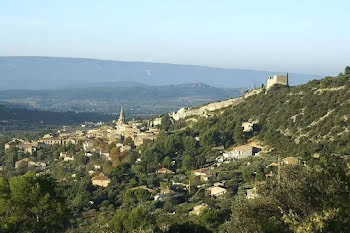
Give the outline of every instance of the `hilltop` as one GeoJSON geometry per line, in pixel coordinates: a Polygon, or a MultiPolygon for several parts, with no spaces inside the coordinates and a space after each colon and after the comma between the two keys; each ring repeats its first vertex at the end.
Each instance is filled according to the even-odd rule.
{"type": "MultiPolygon", "coordinates": [[[[51,89],[58,88],[91,86],[92,83],[105,82],[132,82],[150,85],[172,85],[188,83],[202,83],[216,87],[225,88],[249,88],[255,85],[259,86],[265,82],[265,78],[277,72],[260,71],[237,69],[228,69],[189,65],[183,65],[160,63],[112,61],[92,59],[76,58],[36,57],[0,57],[0,80],[2,83],[0,89],[51,89]]],[[[303,74],[290,74],[293,81],[292,85],[301,84],[318,77],[318,76],[303,74]]]]}

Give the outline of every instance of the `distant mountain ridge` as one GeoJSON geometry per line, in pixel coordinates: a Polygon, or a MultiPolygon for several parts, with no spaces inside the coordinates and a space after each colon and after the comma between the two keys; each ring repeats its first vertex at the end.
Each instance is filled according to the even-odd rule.
{"type": "MultiPolygon", "coordinates": [[[[253,70],[229,69],[208,67],[202,66],[169,64],[165,63],[133,62],[115,61],[79,58],[38,57],[0,57],[0,89],[49,89],[69,87],[77,87],[105,82],[138,83],[149,85],[176,85],[186,83],[202,83],[216,87],[235,88],[247,88],[264,83],[268,77],[280,72],[257,71],[253,70]]],[[[290,73],[290,84],[295,85],[300,84],[320,77],[315,75],[299,74],[290,73]]]]}

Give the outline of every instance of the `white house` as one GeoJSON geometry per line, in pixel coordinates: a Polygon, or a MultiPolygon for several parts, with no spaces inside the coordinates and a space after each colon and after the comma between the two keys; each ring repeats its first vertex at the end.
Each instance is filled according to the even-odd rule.
{"type": "Polygon", "coordinates": [[[209,187],[207,190],[211,196],[216,197],[220,196],[226,193],[228,191],[225,188],[213,186],[214,187],[209,187]]]}

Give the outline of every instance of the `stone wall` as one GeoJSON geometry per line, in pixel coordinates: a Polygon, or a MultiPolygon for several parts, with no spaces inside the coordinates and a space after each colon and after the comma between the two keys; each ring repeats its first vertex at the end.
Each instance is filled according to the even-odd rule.
{"type": "Polygon", "coordinates": [[[203,106],[199,108],[181,108],[178,112],[174,112],[170,115],[174,120],[178,120],[193,116],[205,116],[209,114],[211,112],[230,106],[234,106],[242,102],[243,101],[243,97],[238,97],[240,98],[231,99],[223,101],[211,103],[203,106]]]}
{"type": "Polygon", "coordinates": [[[271,88],[272,86],[277,84],[282,85],[288,86],[288,74],[286,75],[274,75],[274,76],[269,78],[267,81],[267,87],[266,85],[267,90],[271,88]]]}

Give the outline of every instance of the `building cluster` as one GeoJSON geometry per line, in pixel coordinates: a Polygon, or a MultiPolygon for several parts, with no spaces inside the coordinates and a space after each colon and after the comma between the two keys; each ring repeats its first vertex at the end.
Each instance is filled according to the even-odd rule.
{"type": "Polygon", "coordinates": [[[137,147],[143,144],[146,140],[153,141],[157,137],[159,133],[159,129],[155,127],[150,126],[146,127],[141,123],[143,122],[135,121],[125,122],[125,118],[123,109],[122,107],[118,120],[114,122],[115,126],[109,126],[105,125],[95,129],[88,130],[86,134],[86,140],[91,142],[95,139],[100,138],[109,143],[113,143],[117,141],[120,141],[124,139],[129,138],[133,141],[133,144],[137,147]]]}
{"type": "MultiPolygon", "coordinates": [[[[85,156],[90,157],[97,153],[99,156],[108,160],[111,160],[109,151],[105,151],[101,148],[95,146],[94,143],[97,139],[101,139],[105,143],[109,144],[114,143],[121,153],[129,151],[133,148],[129,144],[121,143],[125,139],[131,140],[132,145],[136,147],[141,145],[146,141],[153,141],[159,135],[159,129],[150,124],[134,121],[126,122],[123,109],[122,108],[118,120],[112,125],[106,125],[100,122],[96,124],[90,123],[86,123],[82,126],[83,130],[71,131],[64,127],[56,132],[47,134],[35,141],[28,141],[16,138],[5,144],[5,151],[14,148],[21,151],[25,154],[34,155],[41,149],[54,145],[65,146],[71,144],[75,145],[81,143],[85,152],[85,156]]],[[[47,164],[43,161],[36,162],[32,161],[28,158],[24,158],[16,162],[15,167],[16,169],[25,168],[31,168],[35,167],[41,170],[45,168],[47,164]]],[[[93,184],[105,187],[109,184],[105,180],[101,174],[94,178],[93,184]],[[98,179],[102,177],[105,181],[99,183],[98,179]]],[[[60,153],[59,158],[67,162],[74,160],[74,155],[64,151],[60,153]]],[[[96,172],[92,171],[90,175],[94,175],[96,172]]]]}

